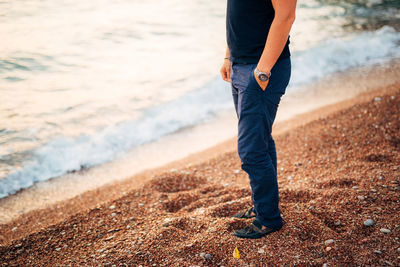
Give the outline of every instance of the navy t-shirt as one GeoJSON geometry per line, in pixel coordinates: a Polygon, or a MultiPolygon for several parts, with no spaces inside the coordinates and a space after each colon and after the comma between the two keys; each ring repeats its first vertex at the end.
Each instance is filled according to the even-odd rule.
{"type": "MultiPolygon", "coordinates": [[[[230,52],[230,59],[232,62],[243,63],[258,63],[264,48],[270,27],[274,17],[275,12],[271,0],[227,0],[226,32],[227,36],[227,41],[230,52]]],[[[289,37],[279,59],[285,58],[290,56],[289,45],[289,37]]]]}

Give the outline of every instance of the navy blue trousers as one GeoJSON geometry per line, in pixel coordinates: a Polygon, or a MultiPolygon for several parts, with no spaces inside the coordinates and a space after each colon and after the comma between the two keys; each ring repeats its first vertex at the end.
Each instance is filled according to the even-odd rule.
{"type": "Polygon", "coordinates": [[[248,174],[252,191],[251,198],[254,205],[254,209],[257,219],[264,225],[275,230],[282,226],[282,220],[279,208],[279,198],[277,176],[277,160],[275,144],[272,135],[272,127],[281,98],[285,93],[291,74],[291,62],[290,58],[284,58],[277,61],[271,71],[271,76],[267,87],[265,91],[259,86],[253,74],[256,64],[246,64],[232,63],[231,68],[231,84],[234,103],[238,119],[238,153],[241,160],[241,168],[248,174]]]}

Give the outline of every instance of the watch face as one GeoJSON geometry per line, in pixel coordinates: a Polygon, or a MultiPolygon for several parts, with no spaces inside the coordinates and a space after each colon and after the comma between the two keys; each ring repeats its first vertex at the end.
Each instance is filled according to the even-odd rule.
{"type": "Polygon", "coordinates": [[[268,76],[265,74],[259,74],[259,79],[262,81],[267,81],[268,80],[268,76]]]}

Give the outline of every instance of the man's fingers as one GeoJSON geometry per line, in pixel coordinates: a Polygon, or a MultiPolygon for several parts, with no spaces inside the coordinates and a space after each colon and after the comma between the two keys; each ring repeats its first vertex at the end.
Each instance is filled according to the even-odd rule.
{"type": "Polygon", "coordinates": [[[229,82],[231,81],[230,75],[231,76],[230,64],[224,63],[224,64],[220,70],[221,76],[224,81],[229,82]]]}
{"type": "Polygon", "coordinates": [[[222,70],[221,68],[220,74],[221,72],[221,76],[224,81],[227,81],[227,74],[224,68],[222,70]]]}

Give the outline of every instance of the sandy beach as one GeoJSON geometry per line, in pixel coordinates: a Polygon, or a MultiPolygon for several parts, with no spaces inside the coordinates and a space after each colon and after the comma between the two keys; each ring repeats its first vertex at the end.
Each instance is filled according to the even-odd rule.
{"type": "Polygon", "coordinates": [[[400,231],[399,218],[400,179],[399,175],[400,147],[399,130],[400,84],[396,83],[361,94],[355,98],[321,108],[275,125],[274,135],[278,149],[278,174],[282,213],[286,223],[282,230],[257,240],[245,240],[234,237],[231,232],[251,222],[230,218],[239,210],[247,208],[250,204],[250,190],[247,176],[240,168],[240,162],[236,152],[236,140],[232,139],[204,151],[156,169],[145,171],[126,180],[102,187],[40,210],[34,210],[0,226],[0,262],[2,266],[33,265],[73,265],[194,266],[272,266],[281,265],[352,266],[356,265],[385,266],[400,266],[400,231]],[[237,246],[241,259],[234,258],[232,254],[237,246]]]}

